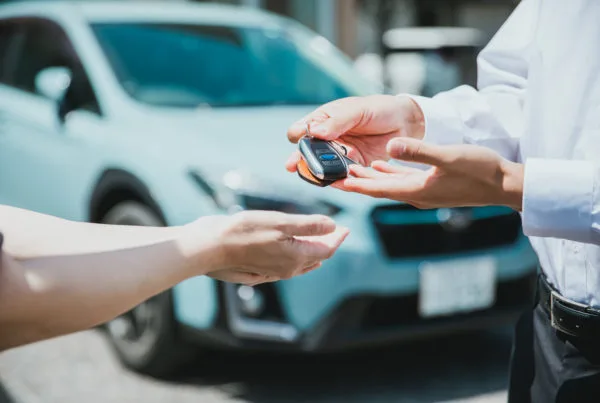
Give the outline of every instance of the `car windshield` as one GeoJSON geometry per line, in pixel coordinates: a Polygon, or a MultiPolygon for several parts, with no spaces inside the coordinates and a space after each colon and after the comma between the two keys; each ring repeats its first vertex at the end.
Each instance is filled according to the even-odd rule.
{"type": "Polygon", "coordinates": [[[231,27],[182,24],[120,22],[92,24],[93,30],[120,83],[128,94],[139,102],[158,106],[181,107],[194,107],[205,105],[216,107],[235,106],[294,105],[321,104],[342,97],[367,94],[373,91],[354,69],[352,63],[327,41],[294,24],[286,27],[231,27]]]}

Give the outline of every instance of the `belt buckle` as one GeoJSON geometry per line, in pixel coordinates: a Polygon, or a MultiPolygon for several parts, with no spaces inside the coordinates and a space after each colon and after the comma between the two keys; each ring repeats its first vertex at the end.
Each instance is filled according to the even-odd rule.
{"type": "Polygon", "coordinates": [[[554,301],[557,299],[561,299],[560,295],[555,291],[551,289],[550,296],[550,310],[549,308],[550,322],[552,327],[557,330],[561,330],[557,322],[556,321],[554,313],[554,301]]]}
{"type": "MultiPolygon", "coordinates": [[[[556,300],[576,306],[582,309],[588,313],[590,308],[586,305],[576,302],[569,300],[562,296],[556,291],[552,290],[550,293],[550,319],[551,327],[559,331],[567,334],[571,336],[577,337],[579,336],[578,331],[570,330],[562,325],[556,320],[554,312],[554,305],[556,300]]],[[[580,324],[575,324],[575,328],[578,329],[580,328],[580,324]]]]}

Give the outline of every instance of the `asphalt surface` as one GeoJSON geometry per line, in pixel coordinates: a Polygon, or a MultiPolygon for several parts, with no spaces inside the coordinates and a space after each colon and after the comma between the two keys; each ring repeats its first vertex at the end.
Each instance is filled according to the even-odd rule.
{"type": "Polygon", "coordinates": [[[324,403],[461,402],[501,403],[506,401],[507,369],[511,338],[510,328],[498,331],[425,341],[397,346],[328,355],[287,355],[212,353],[204,356],[171,381],[157,380],[137,375],[123,369],[114,358],[102,334],[96,331],[85,332],[9,351],[0,355],[0,403],[7,403],[132,403],[145,402],[210,403],[241,402],[264,403],[324,403]]]}

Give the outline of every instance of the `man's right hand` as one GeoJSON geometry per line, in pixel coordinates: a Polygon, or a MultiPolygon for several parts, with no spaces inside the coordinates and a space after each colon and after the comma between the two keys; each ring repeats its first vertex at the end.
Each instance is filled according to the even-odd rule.
{"type": "MultiPolygon", "coordinates": [[[[409,137],[422,139],[424,132],[424,118],[418,105],[411,98],[404,96],[375,95],[364,97],[352,97],[340,99],[329,103],[322,106],[290,127],[288,131],[288,139],[295,144],[306,134],[306,125],[308,124],[311,136],[325,140],[333,140],[347,148],[349,157],[363,165],[369,165],[376,160],[385,160],[389,159],[386,149],[388,142],[395,137],[409,137]]],[[[295,152],[286,163],[286,168],[291,172],[295,172],[300,158],[299,152],[295,152]]]]}
{"type": "MultiPolygon", "coordinates": [[[[208,275],[216,279],[229,282],[252,285],[292,278],[318,268],[324,260],[329,259],[349,234],[348,229],[337,227],[333,220],[325,216],[293,215],[269,211],[247,211],[230,216],[215,216],[203,218],[190,225],[193,229],[187,233],[193,236],[195,227],[199,232],[206,233],[209,226],[214,235],[210,242],[214,258],[209,262],[195,262],[199,265],[209,265],[208,275]]],[[[194,241],[188,237],[187,244],[194,241]]]]}

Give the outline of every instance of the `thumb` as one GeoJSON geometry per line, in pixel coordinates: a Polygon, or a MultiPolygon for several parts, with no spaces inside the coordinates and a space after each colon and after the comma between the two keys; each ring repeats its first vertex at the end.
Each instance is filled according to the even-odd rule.
{"type": "Polygon", "coordinates": [[[450,148],[445,149],[439,146],[426,143],[420,140],[409,138],[397,138],[389,141],[387,145],[387,152],[391,158],[404,161],[442,167],[448,164],[452,156],[450,148]]]}
{"type": "Polygon", "coordinates": [[[309,122],[309,128],[310,134],[317,138],[325,140],[334,140],[345,134],[355,128],[362,120],[365,113],[364,104],[359,99],[351,98],[341,100],[337,103],[330,104],[323,107],[324,116],[319,119],[315,119],[309,122]]]}

